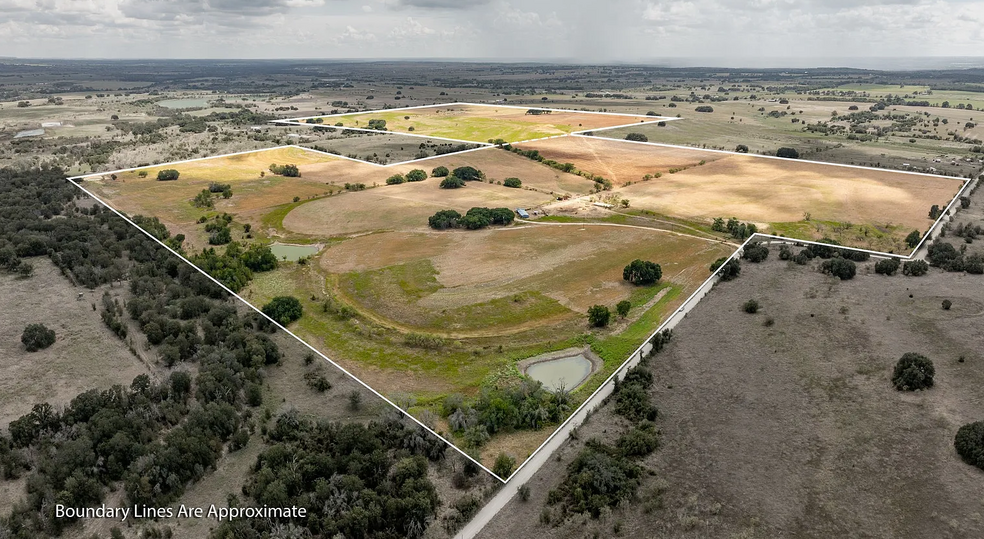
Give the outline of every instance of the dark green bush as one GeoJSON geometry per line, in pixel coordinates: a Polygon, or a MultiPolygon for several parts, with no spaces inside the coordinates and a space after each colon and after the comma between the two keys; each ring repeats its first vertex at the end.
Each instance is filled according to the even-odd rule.
{"type": "Polygon", "coordinates": [[[280,324],[285,326],[295,321],[301,317],[303,313],[303,308],[299,300],[292,296],[279,296],[273,298],[270,302],[263,306],[262,312],[280,324]]]}
{"type": "Polygon", "coordinates": [[[744,312],[751,314],[757,313],[759,309],[759,304],[755,299],[750,299],[743,304],[743,308],[744,312]]]}
{"type": "Polygon", "coordinates": [[[611,317],[611,312],[608,307],[600,305],[594,305],[588,309],[588,319],[591,326],[598,327],[604,327],[608,325],[611,317]]]}
{"type": "Polygon", "coordinates": [[[852,261],[841,258],[833,258],[824,261],[819,268],[821,272],[837,277],[842,280],[848,280],[853,278],[856,274],[856,264],[852,261]]]}
{"type": "Polygon", "coordinates": [[[984,470],[984,422],[978,421],[961,426],[958,430],[955,436],[954,443],[955,448],[959,456],[967,463],[984,470]]]}
{"type": "Polygon", "coordinates": [[[768,247],[757,241],[746,246],[742,254],[742,259],[748,260],[754,263],[759,263],[767,259],[770,251],[768,247]]]}
{"type": "Polygon", "coordinates": [[[453,189],[460,188],[465,186],[465,182],[463,180],[452,175],[445,178],[440,182],[440,188],[445,189],[453,189]]]}
{"type": "Polygon", "coordinates": [[[449,169],[444,166],[439,166],[435,168],[431,172],[432,177],[447,177],[450,173],[449,169]]]}
{"type": "Polygon", "coordinates": [[[892,382],[896,389],[902,391],[911,391],[923,389],[927,389],[933,386],[935,371],[932,361],[926,357],[920,354],[910,352],[903,355],[897,363],[894,369],[892,377],[892,382]]]}
{"type": "Polygon", "coordinates": [[[908,261],[904,263],[902,269],[903,275],[912,276],[923,276],[929,271],[929,264],[923,260],[914,260],[912,261],[908,261]]]}
{"type": "Polygon", "coordinates": [[[875,265],[875,271],[877,274],[888,275],[894,275],[899,269],[901,265],[900,261],[896,258],[889,258],[878,261],[875,265]]]}
{"type": "Polygon", "coordinates": [[[33,352],[47,348],[55,343],[56,337],[55,332],[44,325],[40,323],[36,323],[27,325],[22,334],[21,341],[24,345],[27,351],[33,352]]]}

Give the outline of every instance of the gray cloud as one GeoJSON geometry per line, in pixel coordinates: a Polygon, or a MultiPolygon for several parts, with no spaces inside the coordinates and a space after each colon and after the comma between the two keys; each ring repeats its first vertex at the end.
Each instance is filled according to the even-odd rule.
{"type": "Polygon", "coordinates": [[[537,59],[553,58],[593,62],[638,61],[672,57],[733,58],[745,65],[763,56],[808,57],[981,55],[984,20],[984,0],[606,0],[273,0],[0,0],[0,55],[22,56],[227,57],[303,57],[326,58],[423,57],[537,59]]]}

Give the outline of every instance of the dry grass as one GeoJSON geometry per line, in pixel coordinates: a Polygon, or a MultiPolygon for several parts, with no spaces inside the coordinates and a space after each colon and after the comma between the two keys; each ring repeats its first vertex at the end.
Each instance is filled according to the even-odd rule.
{"type": "Polygon", "coordinates": [[[424,181],[375,188],[321,199],[304,204],[290,212],[283,220],[284,228],[292,232],[330,237],[384,230],[426,229],[428,217],[442,209],[454,209],[462,213],[475,206],[518,208],[526,208],[551,201],[550,195],[530,190],[508,188],[498,185],[479,182],[469,182],[463,189],[439,189],[440,178],[431,178],[424,181]]]}
{"type": "Polygon", "coordinates": [[[353,114],[329,118],[325,118],[325,126],[340,123],[344,126],[366,128],[371,119],[381,119],[387,122],[386,128],[391,131],[406,132],[413,126],[415,134],[435,136],[478,142],[486,142],[497,139],[513,142],[566,134],[577,131],[637,123],[652,122],[656,118],[642,118],[635,116],[588,114],[576,112],[557,112],[539,115],[526,115],[526,109],[464,105],[437,105],[432,107],[401,111],[383,111],[353,114]]]}
{"type": "Polygon", "coordinates": [[[79,393],[93,388],[104,389],[116,384],[128,385],[136,375],[150,373],[146,365],[129,351],[126,344],[105,327],[98,312],[91,308],[93,302],[101,309],[102,288],[92,291],[85,290],[83,301],[75,300],[79,291],[68,282],[47,258],[34,258],[29,261],[35,266],[35,275],[26,281],[7,275],[0,275],[0,295],[5,306],[0,332],[0,407],[0,428],[4,428],[11,421],[30,411],[35,403],[48,402],[57,407],[66,404],[79,393]],[[31,353],[26,351],[19,340],[26,324],[43,323],[56,332],[56,343],[47,349],[31,353]]]}
{"type": "Polygon", "coordinates": [[[563,163],[572,162],[581,170],[610,179],[617,186],[630,181],[634,182],[641,181],[645,175],[666,174],[671,169],[679,169],[696,166],[699,161],[704,160],[710,162],[727,156],[724,154],[685,149],[664,148],[591,137],[563,137],[519,145],[522,150],[536,149],[546,158],[563,163]]]}
{"type": "Polygon", "coordinates": [[[953,435],[963,423],[980,420],[983,338],[978,330],[984,298],[977,276],[935,273],[923,279],[870,275],[870,262],[853,281],[837,282],[807,267],[791,266],[770,258],[765,264],[745,264],[740,279],[718,285],[674,332],[673,342],[650,365],[657,378],[651,393],[660,410],[661,448],[644,462],[655,474],[643,480],[639,500],[614,510],[611,516],[584,522],[575,517],[556,526],[535,525],[548,493],[564,478],[566,466],[586,440],[596,436],[613,443],[625,425],[604,406],[579,431],[579,441],[566,443],[532,478],[530,503],[512,500],[479,537],[549,538],[579,536],[584,529],[602,529],[620,521],[624,536],[681,537],[977,537],[984,533],[979,501],[984,495],[982,472],[962,462],[953,449],[953,435]],[[896,359],[910,350],[929,355],[936,365],[936,387],[926,392],[902,393],[893,390],[889,378],[896,359]],[[759,315],[746,315],[739,307],[751,297],[763,305],[759,315]],[[941,311],[940,297],[968,307],[960,311],[941,311]],[[770,328],[761,323],[767,315],[776,321],[770,328]]]}
{"type": "Polygon", "coordinates": [[[636,182],[615,192],[630,200],[631,208],[651,210],[664,215],[705,222],[717,217],[733,216],[765,226],[771,223],[800,223],[808,215],[816,221],[870,225],[884,231],[894,227],[903,236],[913,229],[925,231],[932,222],[927,216],[931,204],[947,205],[962,185],[962,180],[904,174],[888,171],[858,169],[787,160],[766,159],[750,156],[715,154],[698,150],[667,148],[593,139],[574,138],[552,140],[526,145],[552,158],[563,158],[583,169],[617,179],[616,186],[623,180],[636,182]],[[642,182],[642,172],[664,172],[660,178],[642,182]],[[667,169],[689,167],[672,175],[667,169]]]}

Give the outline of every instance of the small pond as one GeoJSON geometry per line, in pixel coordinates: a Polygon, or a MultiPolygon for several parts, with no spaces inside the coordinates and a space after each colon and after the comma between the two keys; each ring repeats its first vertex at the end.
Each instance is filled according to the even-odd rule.
{"type": "Polygon", "coordinates": [[[531,378],[541,382],[545,388],[552,391],[563,387],[568,390],[572,390],[581,384],[590,374],[592,370],[592,362],[582,354],[537,362],[527,367],[525,374],[531,378]]]}
{"type": "Polygon", "coordinates": [[[299,245],[274,243],[271,247],[271,250],[278,260],[283,260],[294,261],[304,257],[316,254],[320,249],[320,245],[299,245]]]}
{"type": "Polygon", "coordinates": [[[165,108],[176,109],[207,107],[209,103],[208,98],[187,98],[183,99],[177,99],[163,100],[156,103],[157,105],[165,108]]]}

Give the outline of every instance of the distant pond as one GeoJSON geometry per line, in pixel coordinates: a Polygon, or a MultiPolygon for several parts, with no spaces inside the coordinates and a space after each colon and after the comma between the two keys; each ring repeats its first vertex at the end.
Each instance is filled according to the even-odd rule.
{"type": "Polygon", "coordinates": [[[271,250],[278,260],[296,261],[302,258],[316,254],[320,249],[320,245],[300,245],[275,243],[271,246],[271,250]]]}

